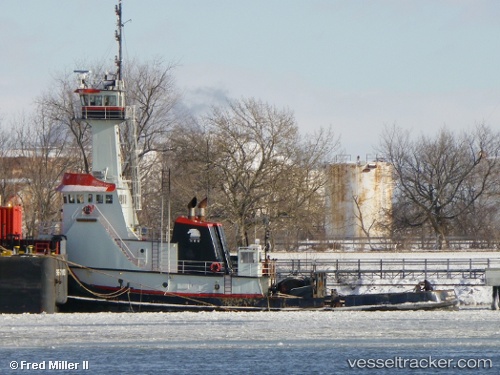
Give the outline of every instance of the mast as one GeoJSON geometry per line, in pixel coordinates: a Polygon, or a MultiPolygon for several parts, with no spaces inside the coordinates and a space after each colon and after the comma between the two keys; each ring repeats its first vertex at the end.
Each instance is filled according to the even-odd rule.
{"type": "MultiPolygon", "coordinates": [[[[122,33],[123,29],[121,0],[114,6],[117,19],[116,23],[115,38],[118,44],[118,53],[115,57],[116,73],[106,73],[101,81],[88,80],[87,75],[91,73],[86,70],[74,71],[79,73],[79,87],[75,91],[80,97],[82,108],[81,119],[85,121],[91,126],[92,134],[92,176],[102,182],[114,184],[117,190],[115,199],[109,202],[121,206],[124,226],[132,239],[138,226],[136,208],[140,208],[140,187],[137,183],[140,173],[132,168],[132,174],[136,176],[132,182],[133,196],[130,188],[129,181],[124,178],[123,171],[120,134],[120,126],[134,127],[135,114],[128,109],[125,100],[125,87],[123,79],[122,62],[122,33]]],[[[131,162],[137,164],[136,157],[131,157],[131,162]]],[[[136,153],[136,147],[133,142],[132,153],[136,153]]],[[[120,216],[115,212],[110,215],[116,218],[120,216]]],[[[105,206],[111,210],[115,205],[105,206]]],[[[136,143],[136,136],[134,131],[133,136],[136,143]]]]}
{"type": "MultiPolygon", "coordinates": [[[[132,200],[133,206],[136,211],[140,211],[142,209],[141,196],[141,188],[139,164],[137,154],[137,122],[135,106],[128,106],[124,117],[126,124],[130,136],[129,141],[131,145],[131,152],[127,159],[126,163],[130,163],[131,172],[130,174],[131,178],[132,200]]],[[[124,90],[123,75],[122,69],[123,69],[122,39],[124,24],[129,21],[123,22],[122,19],[122,0],[119,0],[117,5],[115,5],[115,12],[117,17],[117,21],[115,33],[115,39],[118,45],[118,53],[115,57],[116,73],[116,88],[119,90],[124,90]]]]}
{"type": "Polygon", "coordinates": [[[117,80],[121,82],[122,76],[122,33],[123,26],[122,19],[122,5],[121,0],[119,2],[115,7],[115,12],[117,16],[117,28],[115,32],[115,38],[118,43],[118,54],[115,58],[115,63],[117,67],[117,80]]]}

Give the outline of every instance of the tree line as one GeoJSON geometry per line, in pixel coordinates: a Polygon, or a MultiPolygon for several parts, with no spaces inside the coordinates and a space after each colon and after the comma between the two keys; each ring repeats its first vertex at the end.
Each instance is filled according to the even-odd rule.
{"type": "MultiPolygon", "coordinates": [[[[167,219],[165,205],[168,201],[172,218],[186,214],[188,202],[195,196],[208,199],[207,218],[225,223],[228,240],[233,246],[247,244],[256,238],[272,240],[280,237],[288,248],[294,248],[301,239],[325,239],[324,193],[327,180],[323,169],[334,162],[335,153],[339,151],[341,129],[321,129],[312,135],[301,134],[292,110],[279,108],[255,98],[243,98],[212,107],[203,116],[196,116],[186,111],[174,78],[175,66],[159,59],[145,62],[133,61],[125,66],[128,105],[134,106],[137,128],[135,132],[126,124],[121,125],[122,155],[130,156],[134,143],[138,146],[138,158],[142,173],[142,209],[139,214],[141,224],[148,228],[151,236],[162,234],[161,223],[167,219]]],[[[409,132],[395,126],[386,128],[381,136],[377,154],[394,167],[395,194],[391,210],[390,237],[401,238],[419,235],[434,235],[436,248],[446,248],[448,237],[460,235],[493,239],[500,223],[497,208],[499,134],[483,124],[459,134],[442,127],[435,136],[422,135],[415,137],[409,132]]],[[[91,168],[91,130],[89,124],[79,118],[79,103],[74,91],[76,79],[71,73],[57,78],[49,91],[42,93],[37,99],[30,114],[14,119],[7,130],[2,131],[0,139],[0,159],[11,161],[0,164],[0,194],[4,200],[14,196],[24,208],[28,235],[38,236],[40,223],[59,222],[61,199],[55,191],[65,171],[89,173],[91,168]],[[16,194],[22,185],[24,194],[16,194]]],[[[131,176],[130,159],[124,161],[124,175],[131,176]]],[[[104,72],[100,64],[95,64],[93,72],[104,72]]]]}

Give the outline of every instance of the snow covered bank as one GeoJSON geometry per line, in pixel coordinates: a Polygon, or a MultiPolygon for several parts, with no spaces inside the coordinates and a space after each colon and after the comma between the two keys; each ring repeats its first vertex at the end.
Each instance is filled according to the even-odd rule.
{"type": "MultiPolygon", "coordinates": [[[[463,285],[457,284],[457,280],[453,280],[439,279],[441,280],[428,279],[436,289],[454,289],[459,299],[461,306],[482,306],[489,307],[492,302],[492,287],[486,286],[478,279],[478,285],[463,285]]],[[[378,282],[371,280],[367,282],[362,279],[358,279],[349,284],[336,288],[339,294],[359,294],[386,293],[405,292],[413,290],[416,284],[423,280],[406,279],[397,281],[392,285],[387,285],[388,280],[380,280],[378,282]]]]}
{"type": "MultiPolygon", "coordinates": [[[[428,259],[430,262],[440,260],[472,260],[473,262],[481,260],[489,260],[490,267],[500,267],[500,251],[471,251],[449,252],[415,252],[410,252],[280,252],[270,253],[271,258],[283,261],[297,260],[309,264],[316,262],[332,262],[332,266],[336,260],[343,261],[352,261],[371,262],[375,264],[379,261],[385,262],[384,267],[391,261],[404,260],[408,262],[428,259]]],[[[490,306],[492,302],[492,287],[484,285],[484,278],[471,279],[428,278],[436,289],[454,289],[462,306],[490,306]]],[[[400,292],[412,290],[416,284],[424,280],[409,277],[401,278],[391,278],[377,279],[365,277],[355,277],[341,280],[344,285],[335,287],[340,294],[354,294],[400,292]]]]}
{"type": "Polygon", "coordinates": [[[500,264],[500,251],[418,251],[396,252],[380,252],[376,251],[358,252],[341,252],[335,251],[315,252],[305,251],[303,252],[275,252],[269,253],[272,259],[299,259],[308,261],[325,259],[329,260],[366,259],[374,260],[381,259],[446,259],[491,259],[500,264]]]}

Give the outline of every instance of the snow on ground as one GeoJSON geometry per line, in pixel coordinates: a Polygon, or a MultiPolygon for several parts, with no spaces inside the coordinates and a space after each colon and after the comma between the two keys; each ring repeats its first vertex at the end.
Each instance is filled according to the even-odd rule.
{"type": "MultiPolygon", "coordinates": [[[[337,261],[353,261],[360,260],[364,262],[393,261],[404,260],[408,262],[428,259],[429,261],[466,260],[478,261],[489,259],[491,268],[500,268],[500,251],[464,251],[448,252],[444,251],[424,252],[413,251],[409,252],[379,252],[375,251],[365,252],[332,252],[278,252],[270,253],[271,259],[284,260],[294,260],[311,263],[316,262],[323,264],[337,261]]],[[[484,279],[461,279],[429,278],[430,283],[437,289],[454,289],[462,305],[472,306],[483,305],[492,305],[492,291],[491,286],[484,286],[484,279]]],[[[341,294],[355,294],[397,292],[405,292],[413,289],[416,284],[424,280],[411,278],[375,279],[363,277],[360,279],[344,280],[345,286],[337,287],[337,291],[341,294]]],[[[389,263],[384,263],[384,269],[390,268],[389,263]]]]}
{"type": "MultiPolygon", "coordinates": [[[[432,285],[437,289],[454,289],[460,302],[460,306],[490,306],[492,302],[492,290],[490,286],[478,285],[474,286],[466,285],[453,284],[456,280],[439,279],[441,280],[429,279],[432,285]]],[[[363,280],[357,280],[350,285],[348,285],[336,288],[339,294],[343,295],[352,294],[392,293],[401,292],[405,292],[413,290],[415,285],[421,280],[408,279],[403,282],[397,281],[392,285],[386,285],[387,280],[380,281],[385,285],[379,285],[375,282],[371,281],[364,283],[363,280]]]]}
{"type": "Polygon", "coordinates": [[[488,258],[494,260],[497,265],[500,266],[500,251],[479,251],[418,251],[396,252],[375,251],[357,252],[352,251],[346,252],[334,251],[316,252],[312,251],[294,252],[273,252],[269,253],[272,259],[298,259],[311,261],[314,260],[355,260],[359,259],[366,260],[376,260],[381,259],[385,260],[406,259],[486,259],[488,258]]]}

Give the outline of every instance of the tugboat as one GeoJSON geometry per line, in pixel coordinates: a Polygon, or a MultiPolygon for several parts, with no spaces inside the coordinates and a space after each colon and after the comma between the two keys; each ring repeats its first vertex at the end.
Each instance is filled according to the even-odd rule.
{"type": "Polygon", "coordinates": [[[195,198],[188,204],[188,215],[175,220],[171,241],[153,241],[142,238],[136,212],[140,196],[122,176],[122,163],[119,132],[121,123],[132,120],[133,112],[126,106],[121,53],[122,11],[121,0],[116,7],[117,21],[116,38],[118,42],[117,70],[115,74],[107,74],[102,82],[96,85],[91,83],[88,70],[77,70],[79,85],[75,92],[79,96],[81,104],[81,119],[92,125],[92,174],[66,173],[57,189],[63,196],[63,213],[62,232],[66,240],[68,268],[71,276],[67,303],[61,309],[65,311],[131,311],[214,310],[277,310],[293,308],[323,308],[324,304],[326,277],[325,273],[314,273],[309,277],[278,282],[272,261],[268,260],[261,245],[257,244],[238,249],[236,258],[231,257],[222,224],[205,220],[206,199],[200,202],[195,198]]]}

